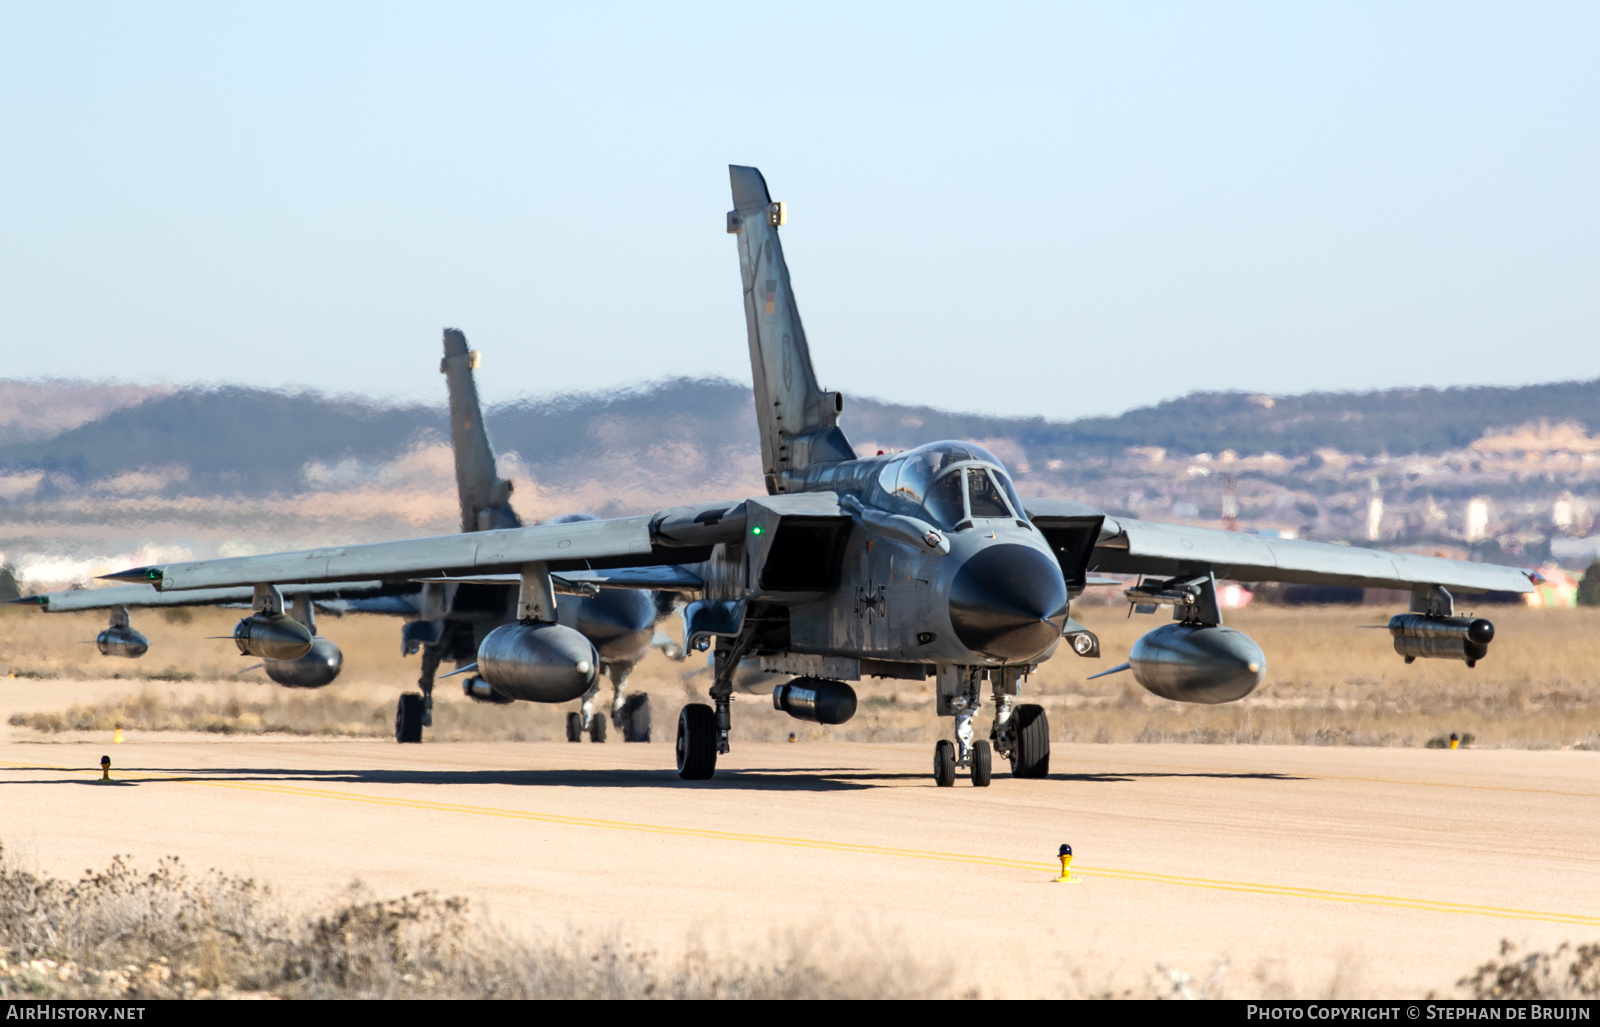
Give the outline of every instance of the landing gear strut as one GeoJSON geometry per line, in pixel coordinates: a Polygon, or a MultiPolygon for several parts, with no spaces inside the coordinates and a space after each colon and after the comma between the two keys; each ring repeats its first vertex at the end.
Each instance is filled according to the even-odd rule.
{"type": "Polygon", "coordinates": [[[950,668],[960,676],[958,689],[953,696],[940,695],[941,713],[947,711],[955,717],[955,742],[940,740],[935,747],[934,772],[936,784],[941,787],[953,786],[957,767],[970,768],[972,785],[985,788],[990,784],[991,751],[989,741],[974,741],[973,719],[982,705],[978,687],[983,671],[975,668],[950,668]]]}
{"type": "Polygon", "coordinates": [[[436,674],[442,659],[442,650],[438,645],[426,644],[422,646],[421,673],[418,682],[420,693],[402,693],[396,707],[395,738],[398,743],[421,743],[424,727],[432,727],[432,695],[436,674]]]}
{"type": "Polygon", "coordinates": [[[442,648],[437,645],[424,645],[421,660],[421,672],[418,683],[423,699],[422,727],[432,727],[433,693],[436,674],[442,660],[442,648]]]}

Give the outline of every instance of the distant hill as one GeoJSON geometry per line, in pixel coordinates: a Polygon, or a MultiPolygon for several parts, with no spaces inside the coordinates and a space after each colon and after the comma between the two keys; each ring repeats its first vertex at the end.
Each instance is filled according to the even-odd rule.
{"type": "Polygon", "coordinates": [[[94,420],[114,410],[177,391],[171,386],[144,386],[113,383],[60,380],[0,380],[0,444],[46,438],[94,420]]]}
{"type": "MultiPolygon", "coordinates": [[[[1600,380],[1530,386],[1392,390],[1366,393],[1318,393],[1272,398],[1241,393],[1199,393],[1118,415],[1065,422],[962,414],[871,399],[847,399],[843,423],[860,448],[903,448],[942,438],[1008,440],[1037,462],[1119,454],[1130,446],[1161,446],[1175,453],[1237,451],[1241,456],[1269,451],[1296,458],[1324,446],[1360,455],[1434,453],[1462,447],[1489,429],[1543,419],[1575,421],[1600,432],[1600,380]]],[[[29,423],[25,411],[48,408],[30,389],[72,389],[71,383],[0,382],[0,395],[20,411],[0,434],[0,474],[44,471],[48,477],[38,499],[49,495],[53,482],[88,483],[140,468],[183,467],[168,490],[177,494],[290,492],[303,488],[303,470],[310,461],[382,463],[421,441],[447,437],[443,395],[437,405],[387,405],[355,397],[278,392],[238,387],[163,392],[116,385],[121,392],[84,392],[74,417],[29,423]]],[[[694,447],[699,453],[755,452],[756,439],[748,387],[720,379],[673,379],[635,390],[567,395],[503,405],[490,410],[486,420],[499,451],[517,453],[536,478],[555,484],[583,477],[597,458],[626,450],[670,462],[674,445],[694,447]]]]}
{"type": "Polygon", "coordinates": [[[187,467],[187,480],[173,486],[178,493],[209,494],[221,491],[282,492],[301,489],[301,470],[309,460],[359,456],[390,459],[425,429],[448,432],[447,414],[441,409],[383,406],[346,398],[230,387],[211,390],[186,390],[113,410],[100,418],[45,439],[0,445],[0,467],[13,472],[35,468],[85,484],[139,468],[187,467]]]}

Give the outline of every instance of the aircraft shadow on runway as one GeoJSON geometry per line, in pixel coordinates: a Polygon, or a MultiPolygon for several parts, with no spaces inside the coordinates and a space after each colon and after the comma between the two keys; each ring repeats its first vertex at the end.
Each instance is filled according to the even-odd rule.
{"type": "MultiPolygon", "coordinates": [[[[294,768],[212,768],[201,770],[178,770],[156,767],[123,767],[111,783],[124,786],[178,783],[265,783],[319,785],[347,784],[454,785],[493,785],[614,788],[682,788],[773,791],[840,791],[861,790],[930,776],[925,774],[905,774],[865,771],[857,768],[725,769],[710,781],[683,781],[675,770],[585,769],[527,770],[312,769],[294,768]]],[[[99,780],[76,775],[52,779],[0,780],[0,784],[107,784],[99,780]]],[[[38,768],[22,772],[38,774],[38,768]]],[[[23,768],[4,768],[16,772],[23,768]]]]}
{"type": "MultiPolygon", "coordinates": [[[[931,774],[883,772],[852,768],[828,767],[723,769],[711,781],[683,781],[674,770],[590,769],[508,770],[225,768],[190,770],[127,767],[109,784],[124,785],[207,782],[307,784],[493,785],[614,788],[682,788],[767,791],[855,791],[931,780],[931,774]]],[[[1303,781],[1307,777],[1267,772],[1151,772],[1052,774],[1050,780],[1085,784],[1134,783],[1146,779],[1190,778],[1236,780],[1303,781]]],[[[34,779],[7,783],[102,785],[109,783],[75,775],[51,780],[34,779]]],[[[995,783],[1003,783],[1009,775],[1001,773],[995,783]]]]}
{"type": "Polygon", "coordinates": [[[1127,783],[1145,779],[1179,778],[1240,780],[1293,781],[1311,780],[1304,776],[1271,772],[1122,772],[1063,774],[1051,774],[1048,779],[1084,783],[1127,783]]]}

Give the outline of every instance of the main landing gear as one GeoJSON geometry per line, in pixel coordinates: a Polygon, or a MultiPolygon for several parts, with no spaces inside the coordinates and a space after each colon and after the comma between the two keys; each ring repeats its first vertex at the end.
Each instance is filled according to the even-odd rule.
{"type": "MultiPolygon", "coordinates": [[[[648,693],[627,693],[626,682],[634,664],[610,663],[602,667],[611,680],[613,691],[612,703],[609,717],[611,724],[621,731],[624,742],[649,742],[651,737],[651,713],[648,693]]],[[[598,678],[582,698],[580,710],[568,713],[566,728],[567,742],[578,743],[586,733],[592,743],[605,743],[608,734],[606,718],[596,714],[594,700],[600,688],[598,678]]]]}
{"type": "Polygon", "coordinates": [[[992,757],[995,752],[1010,761],[1013,778],[1045,778],[1049,768],[1049,728],[1044,709],[1037,704],[1012,705],[1018,690],[1020,670],[1000,669],[941,668],[939,713],[955,717],[955,741],[944,739],[936,743],[934,754],[934,780],[939,787],[954,786],[957,768],[968,768],[973,786],[988,787],[992,776],[992,757]],[[989,740],[974,740],[973,720],[981,705],[979,686],[985,674],[991,678],[996,710],[989,740]]]}
{"type": "Polygon", "coordinates": [[[421,671],[418,683],[421,692],[402,693],[396,707],[395,738],[398,743],[421,743],[424,727],[432,727],[433,688],[436,674],[442,660],[442,649],[436,644],[424,644],[422,648],[421,671]]]}
{"type": "Polygon", "coordinates": [[[680,777],[686,780],[708,780],[714,775],[718,755],[728,752],[733,683],[740,661],[749,649],[754,639],[753,631],[739,635],[730,645],[726,638],[719,639],[713,660],[714,681],[709,693],[714,705],[695,703],[686,705],[680,713],[676,741],[677,764],[680,777]]]}

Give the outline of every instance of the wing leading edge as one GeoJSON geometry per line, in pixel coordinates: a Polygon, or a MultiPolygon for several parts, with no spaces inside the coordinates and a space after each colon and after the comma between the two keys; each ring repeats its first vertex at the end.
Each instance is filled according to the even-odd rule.
{"type": "MultiPolygon", "coordinates": [[[[11,602],[37,605],[47,612],[66,612],[105,609],[121,606],[133,607],[171,607],[252,602],[252,586],[162,592],[147,583],[99,588],[74,589],[26,596],[11,602]]],[[[280,583],[280,591],[286,595],[306,594],[317,601],[367,599],[383,596],[392,589],[382,580],[365,581],[340,581],[317,583],[280,583]]]]}
{"type": "Polygon", "coordinates": [[[1437,585],[1461,592],[1531,592],[1534,586],[1530,572],[1519,568],[1301,540],[1280,539],[1241,533],[1107,517],[1089,567],[1100,572],[1176,575],[1206,564],[1217,577],[1236,580],[1326,584],[1373,588],[1410,588],[1415,585],[1437,585]]]}
{"type": "Polygon", "coordinates": [[[679,564],[705,559],[712,544],[739,540],[745,527],[745,503],[719,502],[692,507],[678,507],[650,515],[544,524],[507,529],[352,546],[146,566],[104,576],[110,579],[148,584],[163,593],[184,590],[225,588],[283,581],[310,583],[362,579],[392,581],[444,576],[462,578],[517,571],[530,564],[546,564],[550,571],[679,564]]]}

